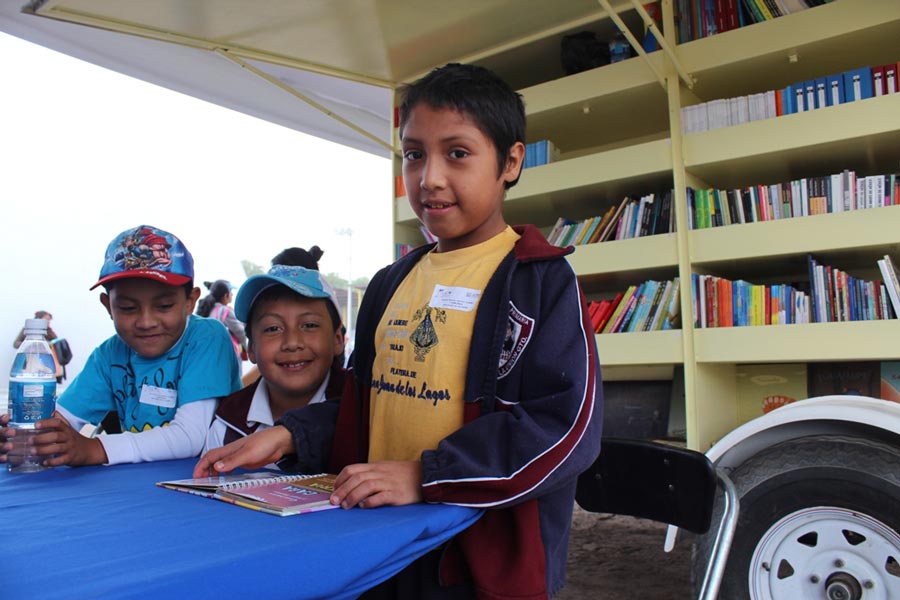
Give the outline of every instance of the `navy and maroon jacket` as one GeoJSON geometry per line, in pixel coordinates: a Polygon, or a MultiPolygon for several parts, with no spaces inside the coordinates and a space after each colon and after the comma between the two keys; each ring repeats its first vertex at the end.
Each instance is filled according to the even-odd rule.
{"type": "MultiPolygon", "coordinates": [[[[528,225],[514,228],[522,237],[501,263],[484,290],[478,306],[466,372],[464,426],[441,441],[435,450],[422,452],[424,501],[485,508],[482,518],[451,541],[442,559],[441,576],[449,584],[470,577],[480,600],[537,600],[552,597],[564,584],[569,534],[577,476],[595,461],[600,447],[602,412],[601,380],[594,335],[584,299],[573,271],[563,257],[572,250],[551,246],[537,229],[528,225]],[[520,324],[518,339],[507,339],[510,318],[520,324]]],[[[345,465],[367,461],[369,400],[375,329],[395,290],[413,266],[432,246],[424,246],[378,272],[368,287],[360,310],[352,373],[340,403],[323,403],[288,413],[279,422],[291,431],[298,451],[293,468],[309,472],[323,467],[337,473],[345,465]],[[327,446],[335,411],[337,415],[330,451],[327,446]]]]}

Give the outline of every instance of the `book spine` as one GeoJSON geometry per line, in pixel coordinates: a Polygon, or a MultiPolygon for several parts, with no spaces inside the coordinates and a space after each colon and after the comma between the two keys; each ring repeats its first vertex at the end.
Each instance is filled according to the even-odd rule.
{"type": "Polygon", "coordinates": [[[634,296],[637,286],[633,285],[627,288],[613,313],[609,319],[603,330],[603,333],[614,333],[626,308],[626,306],[634,296]]]}
{"type": "Polygon", "coordinates": [[[878,261],[878,265],[882,272],[883,280],[889,296],[891,300],[895,314],[900,315],[900,277],[898,274],[890,255],[886,255],[878,261]]]}
{"type": "Polygon", "coordinates": [[[635,288],[635,290],[624,304],[623,310],[611,328],[611,333],[624,332],[632,316],[635,309],[642,285],[635,288]]]}

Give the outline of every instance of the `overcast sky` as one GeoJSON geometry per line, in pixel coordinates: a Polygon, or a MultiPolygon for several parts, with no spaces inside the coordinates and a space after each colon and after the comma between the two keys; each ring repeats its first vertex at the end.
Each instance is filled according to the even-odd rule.
{"type": "Polygon", "coordinates": [[[392,259],[390,162],[97,67],[0,32],[0,71],[3,81],[0,97],[0,240],[2,293],[0,297],[0,336],[8,340],[0,354],[2,394],[6,394],[8,370],[14,352],[10,343],[26,319],[39,309],[51,311],[56,334],[68,339],[75,353],[73,368],[77,372],[93,347],[115,332],[95,292],[87,289],[96,281],[107,244],[119,232],[143,223],[156,226],[179,236],[195,258],[196,281],[228,278],[237,286],[243,281],[242,258],[267,266],[271,257],[285,247],[318,245],[325,250],[320,270],[354,278],[371,275],[392,259]],[[354,231],[351,239],[336,233],[345,227],[354,231]]]}

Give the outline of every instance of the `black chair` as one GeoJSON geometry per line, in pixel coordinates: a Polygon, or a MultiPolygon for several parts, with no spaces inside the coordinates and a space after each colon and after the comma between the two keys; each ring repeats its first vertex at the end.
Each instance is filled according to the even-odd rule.
{"type": "MultiPolygon", "coordinates": [[[[662,522],[674,526],[700,534],[706,533],[710,528],[717,491],[721,485],[723,492],[723,511],[699,596],[700,600],[711,600],[717,597],[738,518],[739,502],[734,486],[723,469],[717,469],[704,454],[664,443],[622,438],[603,438],[600,455],[593,465],[580,476],[577,484],[576,503],[588,512],[628,515],[662,522]]],[[[666,551],[670,551],[675,539],[670,534],[666,544],[666,551]]]]}

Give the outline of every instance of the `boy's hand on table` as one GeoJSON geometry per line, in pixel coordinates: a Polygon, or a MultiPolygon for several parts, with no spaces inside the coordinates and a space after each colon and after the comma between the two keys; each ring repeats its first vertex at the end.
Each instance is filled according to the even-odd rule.
{"type": "Polygon", "coordinates": [[[387,505],[403,505],[421,502],[423,498],[421,487],[422,483],[422,469],[420,461],[383,461],[373,463],[349,465],[342,470],[335,481],[331,502],[346,509],[356,506],[363,508],[371,508],[387,505]]]}
{"type": "Polygon", "coordinates": [[[89,438],[74,430],[69,423],[60,413],[55,411],[52,417],[37,422],[35,428],[39,433],[33,438],[34,448],[34,454],[49,456],[43,463],[52,467],[64,465],[76,466],[105,464],[108,460],[105,450],[99,439],[89,438]]]}
{"type": "Polygon", "coordinates": [[[193,477],[197,478],[217,475],[221,473],[228,473],[239,467],[254,469],[276,462],[286,455],[295,452],[293,439],[290,432],[283,426],[279,425],[268,429],[254,433],[224,446],[209,451],[203,456],[194,468],[193,477]]]}

